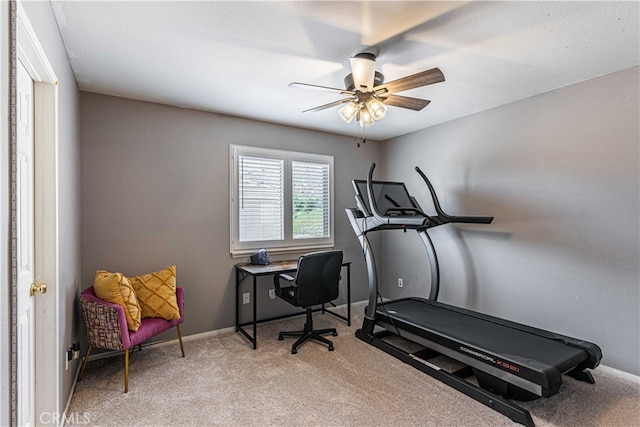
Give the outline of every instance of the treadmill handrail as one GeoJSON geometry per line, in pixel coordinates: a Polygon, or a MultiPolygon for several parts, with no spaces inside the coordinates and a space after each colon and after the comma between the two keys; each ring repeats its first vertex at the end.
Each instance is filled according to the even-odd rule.
{"type": "Polygon", "coordinates": [[[384,224],[398,225],[421,226],[428,227],[431,219],[420,210],[412,206],[404,208],[401,207],[388,209],[385,213],[380,212],[373,191],[373,172],[376,166],[375,162],[372,162],[367,179],[367,194],[372,215],[379,221],[384,224]],[[400,215],[390,216],[385,214],[397,210],[413,211],[417,215],[400,215]]]}
{"type": "Polygon", "coordinates": [[[451,222],[464,223],[473,223],[490,224],[494,217],[465,216],[456,216],[447,214],[442,208],[440,204],[434,188],[430,181],[417,165],[414,170],[422,177],[430,192],[435,209],[442,224],[451,222]]]}

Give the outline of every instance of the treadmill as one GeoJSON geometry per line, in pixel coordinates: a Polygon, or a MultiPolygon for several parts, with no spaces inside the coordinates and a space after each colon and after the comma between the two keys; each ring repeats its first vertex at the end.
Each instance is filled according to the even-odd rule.
{"type": "Polygon", "coordinates": [[[401,182],[372,181],[375,162],[370,168],[367,180],[353,180],[357,208],[346,208],[346,213],[362,247],[368,272],[369,297],[362,328],[356,331],[357,337],[426,373],[523,425],[534,426],[530,413],[510,399],[523,401],[552,396],[560,390],[563,373],[590,384],[595,382],[589,369],[597,367],[602,357],[601,349],[595,344],[462,308],[437,302],[439,287],[439,264],[433,243],[427,232],[430,228],[451,223],[491,224],[493,217],[460,216],[447,215],[442,209],[432,184],[419,168],[415,169],[427,186],[431,195],[436,215],[427,215],[401,182]],[[431,269],[431,290],[428,298],[405,298],[378,302],[379,296],[375,261],[367,233],[384,230],[416,230],[425,246],[431,269]],[[462,368],[451,371],[437,365],[435,358],[442,355],[454,359],[462,368]],[[398,343],[398,337],[420,345],[420,351],[410,351],[398,343]]]}

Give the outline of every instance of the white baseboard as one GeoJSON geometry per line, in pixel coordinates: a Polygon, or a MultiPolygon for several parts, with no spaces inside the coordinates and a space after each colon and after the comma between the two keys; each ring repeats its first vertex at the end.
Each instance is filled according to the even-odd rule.
{"type": "Polygon", "coordinates": [[[629,380],[640,384],[640,376],[639,376],[604,365],[599,365],[596,369],[619,378],[629,380]]]}
{"type": "MultiPolygon", "coordinates": [[[[189,341],[198,339],[227,334],[235,331],[235,327],[228,327],[225,328],[188,335],[183,337],[183,341],[189,341]]],[[[169,341],[165,341],[160,344],[167,345],[169,341]]]]}
{"type": "Polygon", "coordinates": [[[360,300],[362,301],[352,302],[351,304],[352,308],[352,310],[354,306],[359,307],[363,307],[367,305],[368,304],[368,300],[360,300]]]}

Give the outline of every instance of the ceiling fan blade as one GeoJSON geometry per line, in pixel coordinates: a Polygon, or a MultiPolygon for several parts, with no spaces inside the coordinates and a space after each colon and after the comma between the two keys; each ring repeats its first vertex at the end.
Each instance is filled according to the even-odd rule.
{"type": "Polygon", "coordinates": [[[440,69],[436,68],[431,69],[395,80],[375,87],[373,91],[377,92],[383,89],[391,93],[395,93],[444,81],[445,79],[443,74],[440,69]]]}
{"type": "Polygon", "coordinates": [[[362,92],[369,92],[373,90],[375,70],[375,56],[370,53],[360,53],[349,59],[351,67],[353,80],[356,90],[360,90],[362,92]]]}
{"type": "Polygon", "coordinates": [[[431,101],[422,99],[390,94],[386,97],[381,97],[385,105],[403,108],[419,111],[428,105],[431,101]]]}
{"type": "Polygon", "coordinates": [[[295,82],[289,84],[289,87],[293,87],[306,89],[319,90],[327,92],[331,92],[346,95],[354,95],[355,92],[342,89],[335,88],[322,86],[303,83],[295,82]]]}
{"type": "Polygon", "coordinates": [[[316,112],[320,111],[340,105],[354,100],[350,97],[346,98],[326,104],[316,107],[309,109],[303,111],[303,113],[310,112],[316,112]]]}

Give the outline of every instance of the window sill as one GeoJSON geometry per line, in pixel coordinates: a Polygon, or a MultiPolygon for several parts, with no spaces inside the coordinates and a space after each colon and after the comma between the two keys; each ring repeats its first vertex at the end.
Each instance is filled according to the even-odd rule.
{"type": "MultiPolygon", "coordinates": [[[[291,247],[281,248],[265,248],[270,255],[275,254],[286,254],[299,253],[301,252],[306,253],[316,251],[332,249],[334,248],[334,243],[329,243],[324,245],[302,246],[291,247]]],[[[256,252],[261,248],[257,248],[249,250],[238,250],[230,253],[232,258],[240,258],[250,256],[256,252]]]]}

